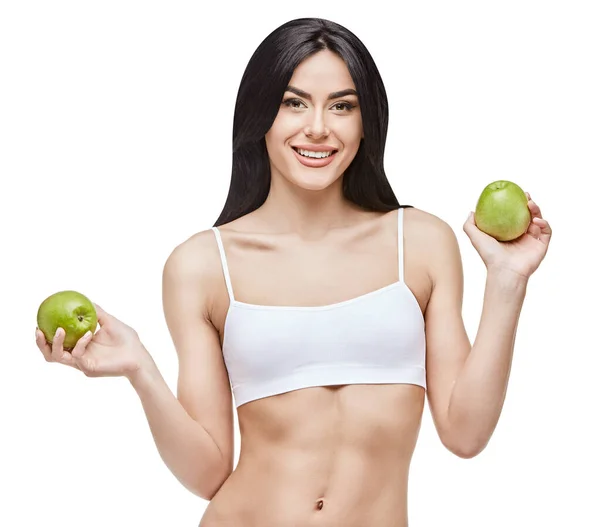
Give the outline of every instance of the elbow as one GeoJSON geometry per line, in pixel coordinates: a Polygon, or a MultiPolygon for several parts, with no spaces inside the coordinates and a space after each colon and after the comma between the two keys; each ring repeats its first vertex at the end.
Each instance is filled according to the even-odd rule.
{"type": "Polygon", "coordinates": [[[233,472],[233,468],[229,462],[213,472],[211,478],[205,478],[205,480],[196,485],[192,492],[204,500],[210,502],[217,494],[225,482],[233,472]]]}
{"type": "Polygon", "coordinates": [[[478,446],[465,445],[461,445],[449,450],[453,453],[453,454],[462,459],[470,459],[474,458],[480,454],[485,448],[485,446],[482,447],[478,446]]]}
{"type": "Polygon", "coordinates": [[[462,459],[472,459],[474,458],[484,451],[487,445],[487,440],[469,440],[465,438],[459,438],[452,440],[445,440],[443,443],[447,450],[456,456],[462,459]]]}

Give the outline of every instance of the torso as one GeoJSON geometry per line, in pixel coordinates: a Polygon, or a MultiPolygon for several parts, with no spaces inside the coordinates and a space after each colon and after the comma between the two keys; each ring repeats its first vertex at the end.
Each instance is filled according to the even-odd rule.
{"type": "MultiPolygon", "coordinates": [[[[414,385],[353,385],[307,388],[249,402],[238,408],[241,447],[238,465],[211,501],[200,523],[200,527],[232,527],[353,526],[407,527],[406,497],[409,468],[418,435],[425,398],[424,388],[414,385]]],[[[309,306],[327,305],[357,297],[401,280],[405,281],[424,314],[429,298],[432,284],[427,264],[427,247],[419,235],[419,224],[426,213],[415,209],[406,209],[404,219],[404,277],[398,277],[397,213],[364,213],[357,225],[329,232],[325,240],[302,242],[288,234],[258,233],[250,215],[220,228],[236,300],[255,304],[309,306]]],[[[229,307],[229,299],[215,245],[216,258],[214,288],[212,292],[211,321],[223,339],[225,322],[229,307]]]]}

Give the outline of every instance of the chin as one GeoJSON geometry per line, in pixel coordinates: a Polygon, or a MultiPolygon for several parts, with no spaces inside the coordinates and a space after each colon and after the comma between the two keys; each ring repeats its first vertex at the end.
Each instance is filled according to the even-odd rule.
{"type": "Polygon", "coordinates": [[[317,173],[297,174],[292,174],[289,180],[292,184],[306,191],[322,191],[334,185],[341,177],[335,174],[321,174],[317,173]]]}

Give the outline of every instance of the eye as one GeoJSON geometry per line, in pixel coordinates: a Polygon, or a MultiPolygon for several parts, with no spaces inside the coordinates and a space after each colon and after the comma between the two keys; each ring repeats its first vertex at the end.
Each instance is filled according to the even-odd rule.
{"type": "Polygon", "coordinates": [[[344,111],[350,111],[357,106],[347,102],[342,102],[340,103],[336,103],[333,107],[337,110],[344,111]]]}
{"type": "Polygon", "coordinates": [[[290,98],[283,101],[282,105],[295,109],[299,109],[301,104],[302,105],[304,104],[298,99],[294,98],[290,98]]]}
{"type": "MultiPolygon", "coordinates": [[[[294,98],[285,99],[282,103],[282,105],[296,110],[307,106],[300,99],[294,98]]],[[[353,110],[357,105],[347,102],[341,102],[334,104],[331,108],[336,111],[349,112],[353,110]]]]}

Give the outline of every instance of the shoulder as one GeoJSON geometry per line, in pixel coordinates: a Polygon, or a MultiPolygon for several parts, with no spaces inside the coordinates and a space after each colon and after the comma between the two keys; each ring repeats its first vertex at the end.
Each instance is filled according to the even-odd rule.
{"type": "Polygon", "coordinates": [[[455,279],[461,272],[462,263],[458,239],[452,227],[444,220],[433,214],[417,208],[405,208],[404,233],[405,243],[416,256],[421,265],[426,269],[433,287],[450,274],[451,279],[455,279]]]}
{"type": "MultiPolygon", "coordinates": [[[[165,263],[165,271],[172,273],[179,273],[184,276],[209,279],[222,274],[222,266],[217,239],[217,235],[212,228],[207,228],[192,235],[173,248],[165,263]]],[[[248,224],[252,227],[252,214],[248,214],[218,227],[219,233],[225,244],[230,236],[248,231],[248,224]]]]}
{"type": "Polygon", "coordinates": [[[404,208],[404,234],[407,239],[413,242],[423,249],[435,255],[439,255],[440,251],[444,252],[457,243],[455,232],[447,222],[436,215],[414,207],[414,208],[404,208]]]}
{"type": "Polygon", "coordinates": [[[214,262],[219,256],[215,233],[211,229],[207,229],[194,234],[181,242],[173,248],[166,260],[164,267],[166,272],[187,277],[194,276],[199,276],[206,273],[213,266],[214,262]]]}
{"type": "Polygon", "coordinates": [[[211,228],[196,233],[184,240],[173,248],[167,257],[163,269],[163,287],[165,293],[182,288],[193,288],[197,293],[199,298],[207,299],[212,295],[215,284],[221,276],[222,269],[218,247],[215,234],[211,228]]]}

